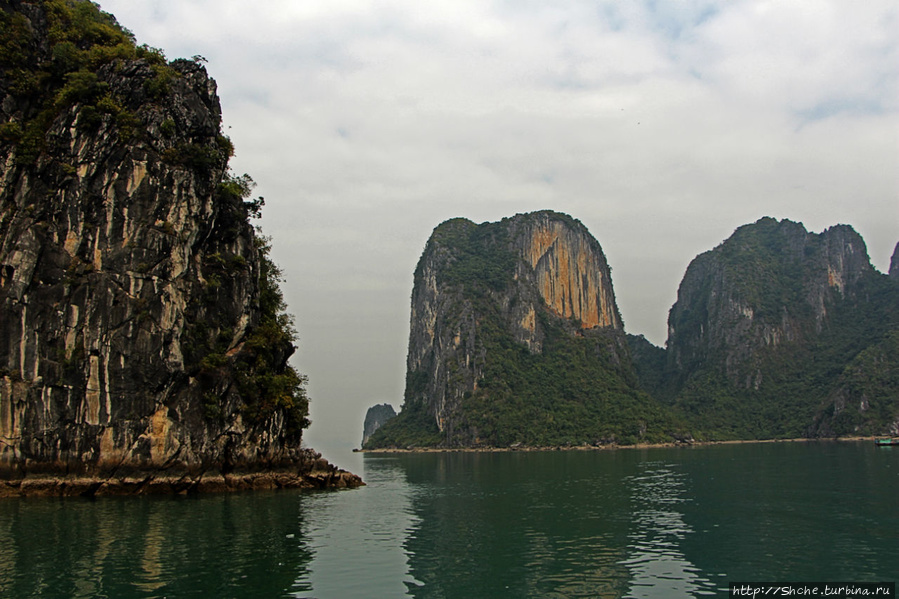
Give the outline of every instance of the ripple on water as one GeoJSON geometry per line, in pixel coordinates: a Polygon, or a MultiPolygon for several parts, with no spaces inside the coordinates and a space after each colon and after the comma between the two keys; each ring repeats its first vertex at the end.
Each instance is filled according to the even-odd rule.
{"type": "Polygon", "coordinates": [[[657,462],[648,462],[641,466],[642,473],[626,479],[632,493],[633,514],[631,531],[627,548],[628,557],[619,563],[630,570],[630,584],[626,597],[641,599],[663,598],[716,593],[716,585],[704,576],[703,572],[688,560],[681,549],[681,542],[695,531],[685,522],[677,506],[686,503],[686,475],[676,470],[676,465],[657,462]]]}
{"type": "Polygon", "coordinates": [[[364,459],[366,487],[345,492],[261,493],[203,497],[0,502],[0,597],[46,596],[139,598],[168,596],[353,597],[622,597],[641,598],[713,595],[730,580],[748,579],[886,579],[895,572],[895,548],[899,533],[895,498],[899,492],[899,452],[879,452],[866,444],[723,446],[703,449],[475,456],[422,456],[364,459]]]}

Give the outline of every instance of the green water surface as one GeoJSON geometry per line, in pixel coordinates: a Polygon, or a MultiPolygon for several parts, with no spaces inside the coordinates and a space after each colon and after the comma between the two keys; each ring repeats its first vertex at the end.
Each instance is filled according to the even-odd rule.
{"type": "Polygon", "coordinates": [[[467,597],[722,597],[729,581],[895,581],[899,575],[899,450],[862,443],[821,442],[732,445],[676,449],[536,452],[348,455],[340,464],[362,474],[369,486],[356,490],[321,492],[290,491],[201,496],[80,499],[15,499],[0,501],[0,597],[467,597]]]}

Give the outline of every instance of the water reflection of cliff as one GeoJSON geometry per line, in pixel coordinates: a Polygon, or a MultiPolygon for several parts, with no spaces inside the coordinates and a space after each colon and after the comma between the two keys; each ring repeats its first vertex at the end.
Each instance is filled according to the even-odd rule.
{"type": "Polygon", "coordinates": [[[157,497],[95,500],[7,500],[0,505],[0,595],[7,597],[53,596],[79,597],[246,596],[275,597],[308,590],[308,565],[313,555],[303,540],[304,516],[296,493],[256,493],[248,494],[179,498],[157,497]]]}
{"type": "Polygon", "coordinates": [[[626,589],[630,571],[622,562],[626,557],[630,528],[630,495],[619,481],[634,469],[633,462],[607,454],[571,452],[547,453],[479,453],[408,455],[400,459],[412,491],[412,509],[418,520],[405,541],[412,576],[421,584],[408,584],[412,597],[621,597],[626,589]]]}
{"type": "Polygon", "coordinates": [[[684,522],[680,508],[688,501],[689,481],[673,464],[649,460],[645,452],[614,452],[472,453],[406,455],[396,460],[405,472],[416,522],[404,543],[409,562],[409,575],[418,582],[406,586],[413,597],[576,597],[633,598],[703,595],[715,587],[686,557],[680,544],[694,532],[684,522]]]}
{"type": "Polygon", "coordinates": [[[410,492],[403,473],[390,456],[366,456],[363,473],[368,487],[345,492],[328,492],[308,494],[302,498],[304,516],[310,524],[303,539],[314,554],[307,579],[311,592],[295,595],[299,597],[397,597],[405,595],[406,583],[413,581],[408,574],[407,557],[401,543],[417,520],[411,510],[410,492]]]}

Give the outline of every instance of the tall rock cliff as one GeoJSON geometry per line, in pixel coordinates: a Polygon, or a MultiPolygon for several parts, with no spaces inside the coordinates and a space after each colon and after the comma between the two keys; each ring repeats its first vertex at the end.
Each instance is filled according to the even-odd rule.
{"type": "Polygon", "coordinates": [[[871,266],[863,239],[849,226],[837,225],[820,234],[808,233],[800,223],[766,218],[741,228],[718,247],[697,257],[689,266],[678,292],[678,299],[670,311],[667,362],[668,387],[693,423],[722,435],[743,437],[802,436],[815,433],[812,416],[834,387],[843,369],[866,347],[881,342],[899,323],[899,296],[895,285],[871,266]]]}
{"type": "Polygon", "coordinates": [[[265,244],[247,220],[258,205],[247,201],[251,180],[226,174],[232,145],[220,132],[221,116],[215,85],[199,62],[182,60],[167,63],[157,51],[135,46],[130,34],[90,2],[0,0],[0,332],[0,473],[11,493],[25,488],[33,475],[70,476],[49,484],[52,492],[137,492],[150,485],[175,489],[241,486],[240,474],[283,471],[264,485],[304,484],[298,472],[311,472],[319,456],[299,447],[308,408],[301,377],[286,363],[293,350],[291,330],[265,244]]]}
{"type": "MultiPolygon", "coordinates": [[[[853,308],[861,313],[870,312],[876,322],[859,342],[857,346],[862,348],[842,370],[835,385],[818,411],[809,432],[815,436],[884,435],[899,436],[899,243],[893,254],[888,278],[889,284],[882,282],[871,290],[864,304],[853,308]]],[[[878,280],[888,277],[873,277],[878,280]]]]}
{"type": "Polygon", "coordinates": [[[899,280],[899,243],[897,243],[892,256],[889,270],[889,274],[893,279],[899,280]]]}
{"type": "Polygon", "coordinates": [[[652,401],[638,390],[612,286],[609,268],[599,244],[580,222],[568,216],[547,211],[520,215],[499,222],[477,225],[465,219],[448,220],[435,229],[416,268],[413,285],[405,402],[401,413],[371,438],[368,447],[410,444],[460,446],[528,444],[539,445],[642,439],[649,434],[661,434],[663,417],[652,405],[652,401]]]}

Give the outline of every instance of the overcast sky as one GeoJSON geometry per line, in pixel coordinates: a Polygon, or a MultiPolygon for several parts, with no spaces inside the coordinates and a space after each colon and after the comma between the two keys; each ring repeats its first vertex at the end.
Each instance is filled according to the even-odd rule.
{"type": "Polygon", "coordinates": [[[337,450],[359,446],[365,409],[378,402],[401,406],[413,269],[434,226],[457,215],[480,223],[538,209],[554,209],[579,218],[599,241],[613,269],[613,283],[626,330],[664,345],[667,315],[687,265],[699,253],[713,248],[740,226],[766,216],[796,220],[815,232],[842,222],[862,233],[875,267],[885,272],[899,233],[899,17],[895,0],[565,1],[487,0],[100,0],[100,4],[143,43],[163,49],[169,59],[202,55],[219,87],[226,131],[236,146],[233,171],[252,175],[266,201],[261,227],[273,240],[273,255],[287,276],[283,288],[301,337],[294,365],[309,376],[313,424],[306,441],[339,463],[337,450]]]}

